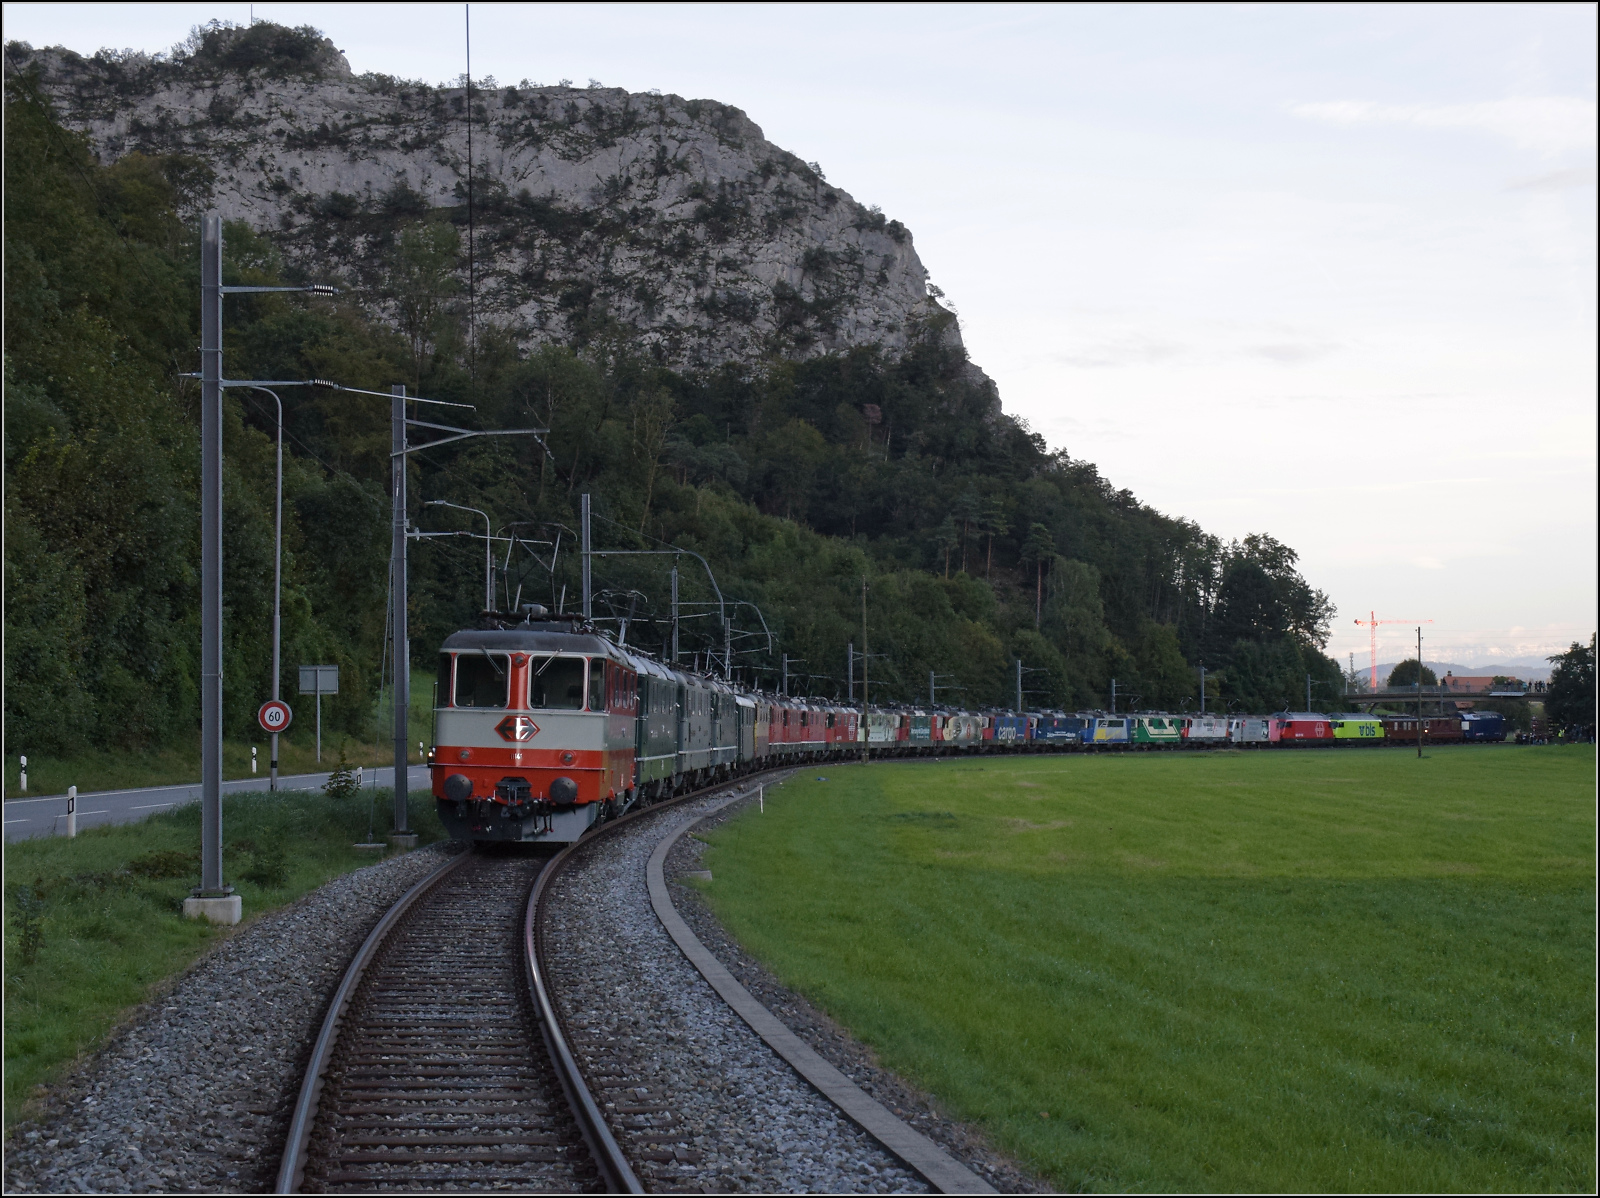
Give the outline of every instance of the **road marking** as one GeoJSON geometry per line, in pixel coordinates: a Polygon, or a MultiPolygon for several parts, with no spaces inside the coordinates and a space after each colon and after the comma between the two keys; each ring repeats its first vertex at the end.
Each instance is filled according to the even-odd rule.
{"type": "Polygon", "coordinates": [[[101,810],[87,811],[80,811],[75,814],[82,815],[100,814],[109,813],[108,809],[99,809],[101,810]]]}
{"type": "Polygon", "coordinates": [[[174,805],[172,802],[155,804],[135,806],[131,807],[132,810],[149,809],[156,807],[162,807],[174,805]]]}
{"type": "Polygon", "coordinates": [[[25,822],[32,822],[31,820],[23,819],[16,819],[12,820],[6,820],[5,822],[7,825],[25,822]]]}

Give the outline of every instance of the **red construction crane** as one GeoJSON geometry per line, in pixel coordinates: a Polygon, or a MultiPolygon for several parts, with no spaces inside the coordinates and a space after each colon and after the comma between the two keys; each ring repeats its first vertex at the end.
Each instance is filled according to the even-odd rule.
{"type": "MultiPolygon", "coordinates": [[[[1361,621],[1358,617],[1354,622],[1358,625],[1364,625],[1370,627],[1371,637],[1371,688],[1375,693],[1378,688],[1376,670],[1376,660],[1377,654],[1376,643],[1376,628],[1382,624],[1402,624],[1415,626],[1434,622],[1430,620],[1407,620],[1389,619],[1379,620],[1374,613],[1369,612],[1369,621],[1361,621]]],[[[1421,664],[1419,661],[1419,682],[1421,664]]]]}

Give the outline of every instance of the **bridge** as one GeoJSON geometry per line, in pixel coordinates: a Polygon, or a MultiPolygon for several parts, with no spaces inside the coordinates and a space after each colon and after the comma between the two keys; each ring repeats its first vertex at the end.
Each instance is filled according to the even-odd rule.
{"type": "Polygon", "coordinates": [[[1547,692],[1540,690],[1468,691],[1442,687],[1421,687],[1420,694],[1417,686],[1407,687],[1343,694],[1342,699],[1353,707],[1383,704],[1415,705],[1419,698],[1425,703],[1440,703],[1448,701],[1460,704],[1492,699],[1499,700],[1505,699],[1543,701],[1547,692]]]}

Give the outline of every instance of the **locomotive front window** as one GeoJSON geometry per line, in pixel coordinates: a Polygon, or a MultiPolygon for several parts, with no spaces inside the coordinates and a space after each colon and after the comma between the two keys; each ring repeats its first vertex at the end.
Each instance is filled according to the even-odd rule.
{"type": "Polygon", "coordinates": [[[585,663],[582,657],[541,656],[532,658],[530,662],[529,707],[537,709],[581,710],[583,706],[585,663]]]}
{"type": "Polygon", "coordinates": [[[440,653],[438,660],[437,693],[441,707],[451,705],[452,687],[452,675],[453,655],[449,653],[440,653]]]}
{"type": "Polygon", "coordinates": [[[467,653],[457,655],[455,666],[454,706],[458,707],[481,708],[503,708],[507,707],[509,658],[507,654],[467,653]]]}
{"type": "Polygon", "coordinates": [[[594,711],[605,711],[605,660],[601,658],[593,658],[589,665],[589,710],[594,711]]]}

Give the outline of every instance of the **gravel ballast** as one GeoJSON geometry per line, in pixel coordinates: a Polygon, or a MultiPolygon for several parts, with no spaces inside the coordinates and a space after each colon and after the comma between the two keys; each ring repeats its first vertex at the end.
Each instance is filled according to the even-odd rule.
{"type": "Polygon", "coordinates": [[[733,1013],[681,953],[652,912],[646,882],[646,864],[656,844],[673,825],[714,801],[710,796],[641,820],[607,838],[557,879],[548,902],[546,927],[555,993],[573,1048],[625,1150],[639,1139],[638,1121],[625,1116],[594,1075],[628,1076],[638,1091],[649,1092],[659,1159],[638,1165],[645,1188],[715,1192],[927,1192],[927,1185],[837,1111],[733,1013]]]}
{"type": "Polygon", "coordinates": [[[103,1051],[50,1092],[38,1122],[19,1124],[9,1138],[5,1177],[6,1192],[271,1191],[304,1066],[331,995],[356,950],[383,913],[412,885],[441,864],[454,846],[441,845],[397,856],[337,878],[286,907],[261,917],[216,947],[113,1037],[103,1051]]]}

